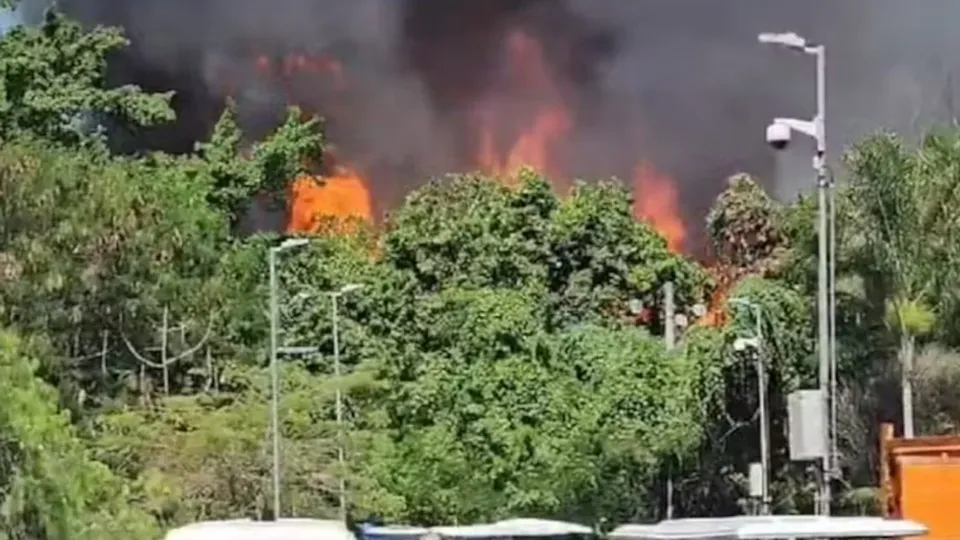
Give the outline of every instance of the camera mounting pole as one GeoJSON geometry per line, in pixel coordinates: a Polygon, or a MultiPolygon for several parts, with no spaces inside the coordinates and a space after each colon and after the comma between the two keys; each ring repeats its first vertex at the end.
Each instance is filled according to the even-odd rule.
{"type": "Polygon", "coordinates": [[[835,276],[835,200],[832,177],[828,172],[825,159],[826,149],[825,115],[826,111],[826,76],[825,49],[823,45],[813,44],[795,33],[763,33],[758,36],[759,43],[776,45],[816,57],[816,116],[810,121],[782,118],[775,119],[773,124],[778,124],[813,138],[817,142],[813,165],[817,180],[818,202],[818,339],[819,385],[824,400],[823,447],[820,490],[818,499],[820,515],[830,515],[831,481],[836,475],[835,399],[836,383],[835,276]]]}

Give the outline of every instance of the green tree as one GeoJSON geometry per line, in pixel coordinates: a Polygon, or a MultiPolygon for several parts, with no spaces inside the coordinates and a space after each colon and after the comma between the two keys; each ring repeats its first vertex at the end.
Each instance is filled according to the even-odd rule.
{"type": "MultiPolygon", "coordinates": [[[[216,303],[216,276],[219,248],[227,240],[225,221],[204,202],[201,183],[185,174],[175,158],[152,157],[146,160],[108,159],[105,155],[58,149],[40,141],[17,140],[0,148],[0,252],[4,253],[9,277],[1,291],[4,320],[26,330],[47,332],[55,347],[64,352],[66,363],[48,372],[52,377],[85,380],[89,365],[73,365],[71,358],[85,358],[100,348],[104,329],[112,335],[110,366],[115,377],[132,368],[130,356],[120,353],[119,333],[145,331],[164,306],[181,316],[207,322],[216,303]]],[[[102,379],[97,368],[92,377],[98,384],[102,379]]]]}
{"type": "MultiPolygon", "coordinates": [[[[728,303],[727,325],[720,327],[696,327],[688,331],[681,343],[681,349],[698,367],[699,384],[697,394],[701,407],[698,419],[704,434],[696,451],[680,456],[676,498],[678,515],[742,513],[747,496],[747,472],[749,463],[759,461],[759,400],[755,351],[736,351],[731,345],[736,337],[754,337],[757,331],[755,309],[744,309],[728,303]]],[[[787,454],[786,429],[786,395],[814,382],[813,347],[810,300],[799,292],[779,281],[750,276],[735,284],[728,297],[745,300],[758,307],[761,315],[762,351],[767,379],[767,402],[772,444],[772,494],[775,509],[781,512],[809,511],[812,500],[802,472],[792,465],[787,454]]]]}
{"type": "Polygon", "coordinates": [[[474,521],[523,514],[557,516],[588,521],[635,517],[638,510],[648,516],[656,498],[648,488],[663,458],[695,445],[698,437],[695,367],[683,358],[668,355],[659,340],[638,329],[582,326],[557,334],[546,333],[544,306],[541,297],[520,291],[453,288],[418,303],[420,335],[416,355],[397,355],[380,364],[389,374],[377,399],[386,428],[366,455],[360,474],[376,484],[364,494],[364,501],[390,501],[394,515],[419,522],[474,521]]]}
{"type": "MultiPolygon", "coordinates": [[[[106,413],[100,417],[94,435],[96,453],[101,460],[143,492],[144,496],[138,507],[167,527],[208,519],[223,519],[247,516],[261,518],[270,515],[272,506],[270,432],[268,420],[269,380],[266,369],[231,365],[222,375],[222,386],[215,392],[161,399],[154,408],[131,408],[106,413]]],[[[336,462],[336,436],[333,418],[334,387],[327,380],[314,376],[298,362],[285,362],[281,374],[282,510],[286,516],[334,518],[336,514],[338,468],[336,462]]]]}
{"type": "Polygon", "coordinates": [[[424,522],[486,520],[511,513],[534,513],[591,519],[651,514],[658,497],[647,488],[666,457],[695,446],[700,436],[695,418],[699,365],[688,358],[670,358],[661,343],[643,330],[622,326],[620,311],[630,298],[651,298],[665,279],[677,279],[683,298],[696,296],[702,273],[695,265],[671,254],[656,233],[631,219],[628,194],[615,184],[578,187],[567,201],[556,198],[545,180],[527,171],[525,181],[515,190],[480,176],[455,177],[429,185],[412,196],[390,224],[382,245],[366,235],[313,238],[310,247],[286,254],[281,269],[283,343],[320,346],[320,355],[303,362],[317,376],[330,376],[332,369],[331,302],[323,293],[353,282],[366,287],[340,299],[341,358],[352,442],[350,486],[356,508],[400,520],[424,522]]]}
{"type": "Polygon", "coordinates": [[[5,441],[0,459],[0,537],[12,539],[60,538],[99,540],[106,537],[153,538],[157,536],[155,525],[148,516],[135,510],[130,505],[136,495],[103,464],[92,459],[70,422],[67,414],[58,410],[56,390],[37,378],[38,354],[46,354],[43,348],[3,330],[0,334],[0,389],[4,397],[0,412],[0,436],[5,441]]]}
{"type": "Polygon", "coordinates": [[[304,171],[304,163],[319,160],[322,153],[322,140],[317,119],[302,120],[302,113],[294,107],[289,110],[284,122],[265,140],[254,145],[250,159],[241,159],[244,138],[237,121],[235,105],[231,100],[227,105],[208,142],[198,144],[197,149],[204,175],[211,180],[208,199],[211,204],[229,217],[231,223],[235,225],[256,195],[265,194],[278,198],[285,194],[291,180],[304,171]]]}
{"type": "Polygon", "coordinates": [[[40,27],[16,26],[0,39],[0,141],[25,133],[36,135],[59,143],[76,144],[89,138],[106,118],[131,126],[147,126],[174,119],[169,104],[172,93],[147,95],[134,86],[107,87],[105,83],[106,59],[108,54],[127,44],[119,29],[98,27],[89,31],[84,30],[79,23],[69,20],[55,10],[48,10],[40,27]]]}
{"type": "Polygon", "coordinates": [[[549,182],[529,169],[519,172],[517,188],[507,187],[495,180],[474,175],[452,177],[437,181],[413,194],[395,217],[385,239],[384,259],[399,270],[410,273],[426,292],[453,285],[543,289],[550,306],[551,325],[564,326],[592,317],[611,320],[627,312],[627,303],[637,299],[649,306],[659,305],[663,283],[670,280],[676,283],[677,302],[691,304],[701,298],[708,277],[698,266],[668,251],[665,240],[647,225],[632,218],[629,192],[616,182],[576,185],[567,198],[560,199],[551,190],[549,182]]]}
{"type": "Polygon", "coordinates": [[[756,181],[747,175],[741,174],[729,178],[727,189],[718,196],[707,217],[707,230],[715,256],[723,266],[739,269],[740,274],[771,274],[777,271],[787,247],[783,229],[782,209],[773,201],[756,181]]]}
{"type": "Polygon", "coordinates": [[[850,169],[849,187],[855,221],[855,254],[861,263],[863,279],[873,281],[871,289],[880,293],[873,299],[885,306],[886,320],[898,340],[905,432],[913,434],[912,389],[912,371],[917,339],[937,333],[938,316],[956,312],[958,245],[960,226],[952,210],[960,200],[960,190],[955,181],[960,153],[960,138],[954,130],[928,135],[917,149],[910,149],[898,137],[882,134],[868,139],[851,150],[845,158],[850,169]]]}
{"type": "MultiPolygon", "coordinates": [[[[189,328],[188,342],[197,341],[212,324],[212,349],[235,352],[261,346],[255,341],[230,342],[235,326],[233,312],[247,316],[258,298],[235,286],[262,277],[261,268],[248,262],[264,258],[262,241],[242,242],[232,234],[231,226],[254,185],[259,189],[280,189],[279,178],[299,171],[305,155],[319,151],[320,140],[312,123],[299,123],[297,111],[292,111],[287,123],[255,148],[252,161],[244,160],[229,143],[237,134],[227,123],[201,157],[152,154],[137,158],[112,157],[102,149],[64,149],[36,139],[18,138],[0,148],[0,259],[5,262],[2,315],[7,322],[32,331],[46,331],[69,362],[50,371],[53,377],[91,390],[90,383],[98,386],[97,399],[116,390],[117,380],[137,379],[140,366],[121,339],[128,336],[134,349],[141,352],[160,343],[157,334],[164,309],[189,328]],[[109,374],[88,362],[102,349],[104,332],[109,333],[109,374]],[[237,184],[230,184],[229,171],[241,171],[237,184]]],[[[191,366],[186,363],[175,367],[175,381],[182,381],[191,366]]],[[[264,320],[261,313],[251,323],[264,320]]]]}

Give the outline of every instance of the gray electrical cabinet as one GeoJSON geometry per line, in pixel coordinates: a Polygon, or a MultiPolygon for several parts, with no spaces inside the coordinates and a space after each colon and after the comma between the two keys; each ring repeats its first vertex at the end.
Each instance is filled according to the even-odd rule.
{"type": "Polygon", "coordinates": [[[789,446],[790,460],[795,461],[807,461],[818,460],[826,456],[825,417],[825,402],[823,394],[820,390],[799,390],[788,395],[788,414],[789,446]]]}

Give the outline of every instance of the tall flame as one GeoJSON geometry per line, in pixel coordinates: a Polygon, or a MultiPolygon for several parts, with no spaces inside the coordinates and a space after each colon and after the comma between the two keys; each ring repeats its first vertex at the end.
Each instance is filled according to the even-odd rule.
{"type": "Polygon", "coordinates": [[[506,44],[509,84],[515,96],[523,98],[524,104],[532,109],[518,112],[531,116],[528,125],[520,130],[504,129],[514,126],[517,121],[516,113],[510,106],[498,107],[496,102],[488,102],[481,106],[479,116],[479,153],[478,160],[482,169],[492,174],[505,177],[512,176],[520,167],[529,166],[544,172],[556,174],[552,157],[555,147],[568,133],[572,127],[570,117],[562,101],[558,87],[546,66],[542,45],[529,34],[516,30],[509,34],[506,44]],[[510,140],[505,151],[501,151],[505,138],[510,140]]]}
{"type": "Polygon", "coordinates": [[[687,232],[679,209],[677,192],[671,179],[656,170],[649,163],[641,162],[635,169],[633,176],[634,206],[634,211],[637,218],[648,221],[654,228],[664,236],[671,251],[678,252],[684,248],[687,237],[687,232]]]}
{"type": "Polygon", "coordinates": [[[699,319],[698,324],[716,327],[722,326],[726,321],[726,307],[729,294],[735,282],[729,279],[714,267],[713,272],[716,282],[716,287],[710,297],[708,309],[704,316],[699,319]]]}

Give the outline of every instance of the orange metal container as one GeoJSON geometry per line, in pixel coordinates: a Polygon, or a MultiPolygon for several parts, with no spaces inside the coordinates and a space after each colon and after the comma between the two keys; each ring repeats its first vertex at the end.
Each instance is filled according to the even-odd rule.
{"type": "Polygon", "coordinates": [[[881,487],[885,515],[918,521],[929,528],[928,540],[960,539],[960,437],[921,437],[910,439],[895,439],[892,425],[884,424],[881,430],[881,487]]]}

